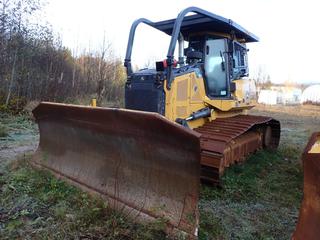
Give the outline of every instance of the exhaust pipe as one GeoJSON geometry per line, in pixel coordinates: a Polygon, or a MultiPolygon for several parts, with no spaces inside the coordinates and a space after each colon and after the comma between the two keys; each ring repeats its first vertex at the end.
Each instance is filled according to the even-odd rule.
{"type": "Polygon", "coordinates": [[[179,34],[179,38],[178,43],[179,43],[178,56],[179,54],[178,62],[180,66],[184,66],[184,38],[182,34],[182,33],[179,34]]]}

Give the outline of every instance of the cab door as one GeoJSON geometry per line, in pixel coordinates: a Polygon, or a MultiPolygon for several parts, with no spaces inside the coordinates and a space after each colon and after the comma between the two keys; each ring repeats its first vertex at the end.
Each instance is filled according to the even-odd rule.
{"type": "Polygon", "coordinates": [[[204,63],[205,71],[205,75],[206,89],[208,97],[213,98],[227,98],[230,96],[229,89],[229,81],[227,71],[228,73],[228,54],[226,53],[227,45],[227,39],[209,39],[206,41],[205,52],[205,65],[204,63]]]}

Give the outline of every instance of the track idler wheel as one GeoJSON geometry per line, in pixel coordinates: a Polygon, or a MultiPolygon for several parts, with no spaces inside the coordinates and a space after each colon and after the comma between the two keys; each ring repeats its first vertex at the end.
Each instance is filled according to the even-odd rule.
{"type": "Polygon", "coordinates": [[[264,131],[263,134],[263,147],[266,149],[272,149],[272,130],[270,126],[267,126],[264,131]]]}

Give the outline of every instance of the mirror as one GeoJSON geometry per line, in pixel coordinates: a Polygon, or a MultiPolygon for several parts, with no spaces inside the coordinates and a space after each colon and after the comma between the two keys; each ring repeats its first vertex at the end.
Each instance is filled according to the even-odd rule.
{"type": "Polygon", "coordinates": [[[223,62],[221,62],[221,70],[224,71],[225,71],[225,63],[223,62]]]}

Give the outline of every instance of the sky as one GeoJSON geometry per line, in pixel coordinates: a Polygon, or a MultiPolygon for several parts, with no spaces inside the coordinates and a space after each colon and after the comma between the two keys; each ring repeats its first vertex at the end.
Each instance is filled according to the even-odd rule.
{"type": "MultiPolygon", "coordinates": [[[[45,10],[46,20],[51,24],[55,32],[61,36],[63,44],[77,54],[81,53],[83,49],[97,50],[101,48],[104,38],[112,45],[114,56],[124,59],[130,27],[133,21],[141,17],[147,18],[153,21],[157,21],[175,18],[182,9],[192,6],[199,7],[216,14],[233,20],[260,38],[260,42],[248,44],[249,52],[249,65],[251,77],[255,75],[260,67],[265,74],[269,74],[272,82],[279,83],[289,82],[306,83],[320,83],[319,69],[320,65],[318,58],[320,54],[320,44],[316,44],[320,36],[320,15],[318,11],[318,4],[316,0],[293,0],[289,1],[271,0],[192,0],[163,0],[159,1],[145,0],[116,0],[112,1],[104,0],[48,0],[45,10]]],[[[165,34],[146,26],[142,25],[137,28],[132,57],[133,63],[142,66],[149,61],[161,60],[165,59],[170,38],[165,34]]]]}

